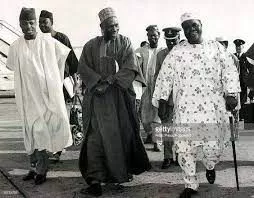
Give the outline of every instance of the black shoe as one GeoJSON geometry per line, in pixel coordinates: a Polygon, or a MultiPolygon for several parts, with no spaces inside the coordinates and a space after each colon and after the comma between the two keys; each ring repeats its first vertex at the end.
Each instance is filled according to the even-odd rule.
{"type": "Polygon", "coordinates": [[[81,193],[87,193],[93,196],[96,196],[97,197],[102,195],[102,188],[100,183],[95,183],[97,184],[92,184],[86,189],[84,190],[86,191],[81,190],[81,193]]]}
{"type": "Polygon", "coordinates": [[[46,180],[46,173],[45,175],[39,174],[37,174],[35,178],[35,185],[39,185],[45,182],[46,180]]]}
{"type": "Polygon", "coordinates": [[[35,178],[36,174],[37,175],[35,171],[29,171],[27,175],[26,174],[23,178],[22,177],[23,181],[27,181],[35,178]]]}
{"type": "Polygon", "coordinates": [[[156,152],[161,152],[161,147],[156,143],[154,143],[154,146],[153,151],[156,152]]]}
{"type": "Polygon", "coordinates": [[[148,134],[146,139],[144,143],[145,144],[152,144],[153,143],[152,138],[152,134],[148,134]]]}
{"type": "Polygon", "coordinates": [[[60,158],[62,151],[60,151],[56,153],[50,156],[49,155],[49,160],[55,162],[59,162],[60,160],[60,158]]]}
{"type": "Polygon", "coordinates": [[[129,182],[133,181],[133,175],[128,173],[128,178],[129,182]]]}
{"type": "Polygon", "coordinates": [[[210,184],[214,184],[216,176],[215,169],[209,170],[206,169],[206,177],[208,181],[210,184]]]}
{"type": "Polygon", "coordinates": [[[164,159],[164,160],[162,164],[161,169],[166,169],[170,167],[173,162],[173,159],[164,159]]]}
{"type": "Polygon", "coordinates": [[[185,188],[180,195],[179,198],[191,198],[192,195],[197,193],[197,191],[190,188],[185,188]]]}

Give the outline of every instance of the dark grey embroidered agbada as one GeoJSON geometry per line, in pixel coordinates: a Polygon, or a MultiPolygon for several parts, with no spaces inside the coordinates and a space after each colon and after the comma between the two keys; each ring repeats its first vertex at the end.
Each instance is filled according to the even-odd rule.
{"type": "Polygon", "coordinates": [[[96,37],[85,44],[79,63],[78,71],[86,88],[83,104],[83,122],[85,139],[80,153],[79,164],[82,175],[86,180],[88,184],[94,179],[104,182],[115,182],[120,183],[129,181],[128,174],[139,174],[150,169],[150,163],[140,136],[138,120],[135,108],[135,94],[133,90],[132,83],[134,79],[140,80],[137,64],[130,40],[119,34],[115,40],[105,43],[103,37],[96,37]],[[116,80],[113,85],[109,87],[104,95],[98,96],[94,94],[94,88],[98,83],[109,75],[113,75],[116,80]]]}

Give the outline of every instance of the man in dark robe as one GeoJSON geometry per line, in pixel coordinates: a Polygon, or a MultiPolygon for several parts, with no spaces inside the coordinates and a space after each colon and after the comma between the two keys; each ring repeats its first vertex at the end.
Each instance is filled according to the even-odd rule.
{"type": "Polygon", "coordinates": [[[90,186],[87,188],[86,193],[98,196],[102,194],[101,186],[101,182],[106,182],[119,183],[128,182],[130,178],[130,174],[139,174],[150,169],[150,163],[139,133],[139,127],[137,115],[135,109],[135,94],[133,90],[132,83],[138,77],[138,69],[134,52],[129,38],[118,34],[119,28],[118,22],[113,8],[105,8],[99,12],[100,24],[102,30],[103,36],[99,36],[87,42],[84,47],[79,61],[78,72],[86,88],[82,107],[83,117],[83,122],[85,139],[80,152],[79,165],[82,175],[90,186]]]}
{"type": "MultiPolygon", "coordinates": [[[[40,14],[39,21],[39,26],[42,32],[45,33],[50,33],[52,37],[71,49],[71,50],[67,58],[66,63],[64,74],[64,76],[65,78],[71,75],[73,78],[75,85],[77,82],[77,78],[76,74],[78,65],[78,60],[73,49],[69,39],[66,35],[53,29],[53,14],[50,12],[46,10],[42,10],[40,14]]],[[[69,99],[69,97],[68,93],[64,87],[64,94],[65,100],[69,99]]]]}

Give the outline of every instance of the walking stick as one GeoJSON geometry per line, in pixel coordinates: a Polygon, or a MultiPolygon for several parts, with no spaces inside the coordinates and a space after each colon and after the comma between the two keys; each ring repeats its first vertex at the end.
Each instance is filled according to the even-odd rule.
{"type": "Polygon", "coordinates": [[[235,140],[238,135],[238,126],[237,128],[236,124],[238,120],[238,118],[237,111],[233,111],[232,114],[232,115],[234,115],[229,117],[230,123],[231,134],[231,138],[233,153],[234,162],[235,172],[236,181],[237,187],[237,191],[239,191],[239,186],[238,173],[237,166],[236,153],[235,144],[235,140]],[[234,121],[236,122],[233,122],[233,118],[234,116],[234,121]]]}

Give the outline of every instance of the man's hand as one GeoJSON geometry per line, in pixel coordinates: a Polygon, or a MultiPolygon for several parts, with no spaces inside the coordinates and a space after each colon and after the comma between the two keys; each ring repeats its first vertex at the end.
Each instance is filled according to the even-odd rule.
{"type": "Polygon", "coordinates": [[[111,75],[107,77],[105,81],[109,83],[109,85],[113,85],[115,81],[115,77],[112,75],[111,75]]]}
{"type": "Polygon", "coordinates": [[[78,93],[79,88],[79,84],[78,83],[74,83],[73,88],[73,93],[76,94],[78,93]]]}
{"type": "Polygon", "coordinates": [[[166,101],[162,99],[160,99],[159,102],[158,115],[161,120],[163,120],[167,119],[168,113],[168,106],[167,101],[166,101]]]}
{"type": "Polygon", "coordinates": [[[101,96],[101,95],[105,94],[105,93],[109,86],[109,84],[105,82],[104,82],[100,84],[95,87],[95,93],[97,96],[101,96]]]}
{"type": "Polygon", "coordinates": [[[232,96],[227,96],[226,99],[226,109],[230,111],[234,110],[237,105],[238,102],[236,98],[232,96]]]}

